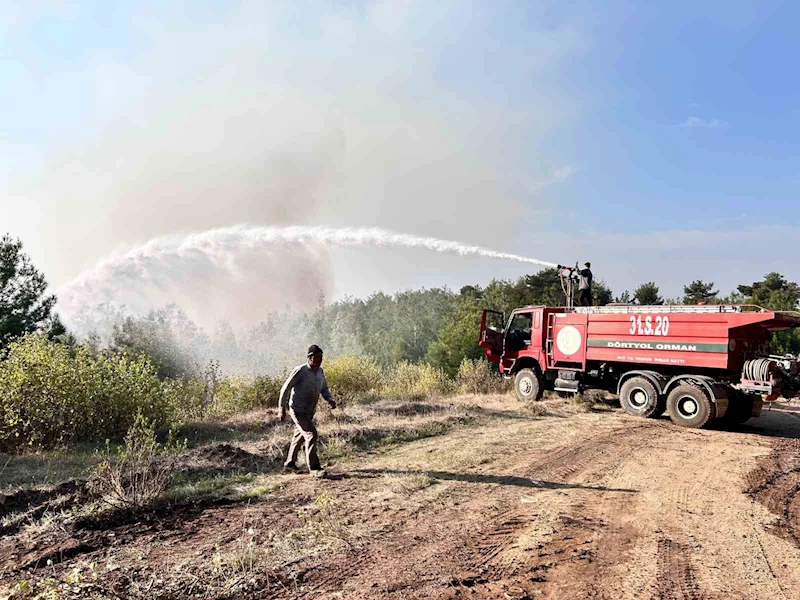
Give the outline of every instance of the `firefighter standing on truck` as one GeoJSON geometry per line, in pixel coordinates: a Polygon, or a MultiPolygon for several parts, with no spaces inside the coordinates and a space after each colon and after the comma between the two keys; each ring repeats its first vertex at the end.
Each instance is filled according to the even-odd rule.
{"type": "Polygon", "coordinates": [[[583,269],[578,272],[579,276],[579,306],[592,306],[592,273],[590,269],[590,263],[586,262],[583,269]]]}
{"type": "Polygon", "coordinates": [[[307,467],[313,476],[324,479],[326,473],[321,466],[317,452],[318,433],[313,422],[318,400],[320,395],[326,400],[332,409],[337,406],[330,392],[321,366],[323,359],[322,349],[313,344],[308,350],[306,364],[295,367],[281,389],[278,410],[280,421],[284,421],[287,409],[291,418],[295,425],[294,433],[284,467],[284,472],[299,473],[296,463],[302,442],[305,446],[307,467]]]}

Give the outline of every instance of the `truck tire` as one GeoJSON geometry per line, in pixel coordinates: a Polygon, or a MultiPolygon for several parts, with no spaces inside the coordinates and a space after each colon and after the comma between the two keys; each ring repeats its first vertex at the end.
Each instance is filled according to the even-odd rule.
{"type": "Polygon", "coordinates": [[[660,397],[656,388],[653,383],[644,377],[634,376],[625,381],[620,390],[620,403],[625,412],[633,416],[649,418],[654,418],[660,416],[664,411],[663,401],[660,397]]]}
{"type": "Polygon", "coordinates": [[[667,407],[670,418],[678,426],[690,428],[703,428],[713,416],[714,410],[709,396],[699,387],[686,381],[676,386],[669,394],[667,398],[667,407]]]}
{"type": "Polygon", "coordinates": [[[515,376],[514,385],[514,389],[517,397],[520,401],[525,402],[536,401],[541,399],[544,391],[541,382],[540,378],[534,369],[525,368],[520,370],[515,376]]]}

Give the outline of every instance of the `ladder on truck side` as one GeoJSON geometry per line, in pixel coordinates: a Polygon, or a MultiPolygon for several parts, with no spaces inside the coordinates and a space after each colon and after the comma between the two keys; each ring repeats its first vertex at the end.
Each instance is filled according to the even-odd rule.
{"type": "Polygon", "coordinates": [[[585,314],[637,314],[642,313],[665,314],[697,314],[720,313],[763,312],[769,312],[761,307],[750,305],[615,305],[585,307],[568,307],[568,311],[585,314]]]}
{"type": "Polygon", "coordinates": [[[551,313],[547,315],[546,344],[545,342],[546,350],[546,363],[545,368],[547,369],[552,368],[554,361],[554,355],[553,351],[554,337],[555,313],[551,313]]]}

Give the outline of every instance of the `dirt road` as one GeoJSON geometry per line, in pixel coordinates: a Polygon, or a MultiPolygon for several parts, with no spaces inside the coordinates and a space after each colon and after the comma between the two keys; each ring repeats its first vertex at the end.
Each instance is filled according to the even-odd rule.
{"type": "MultiPolygon", "coordinates": [[[[578,412],[564,400],[547,401],[549,415],[533,416],[509,397],[472,398],[459,401],[481,405],[481,424],[341,461],[335,468],[343,477],[329,482],[288,475],[268,475],[276,491],[253,503],[211,503],[132,524],[69,533],[72,553],[63,554],[57,566],[67,571],[81,561],[115,565],[101,574],[119,598],[145,588],[149,597],[185,597],[203,586],[165,584],[178,571],[186,571],[225,548],[241,549],[243,529],[260,541],[302,528],[307,511],[329,515],[328,521],[312,521],[317,528],[346,526],[348,534],[333,534],[344,542],[302,554],[265,578],[248,597],[283,598],[427,598],[800,599],[800,494],[800,411],[795,407],[781,407],[733,431],[679,429],[665,419],[653,421],[629,417],[617,409],[578,412]]],[[[20,578],[12,564],[43,543],[18,540],[0,551],[6,574],[20,578]]],[[[242,597],[241,593],[217,593],[213,597],[242,597]]]]}
{"type": "Polygon", "coordinates": [[[533,420],[507,420],[410,445],[364,464],[350,474],[355,477],[370,477],[394,471],[426,473],[438,483],[429,490],[438,498],[415,508],[394,511],[385,531],[356,553],[325,562],[309,573],[303,585],[285,596],[368,598],[391,596],[399,598],[523,598],[528,597],[577,598],[749,599],[800,598],[800,552],[782,524],[776,535],[776,515],[745,491],[762,485],[759,498],[781,512],[792,503],[796,473],[789,464],[786,477],[774,474],[778,465],[766,460],[777,441],[785,462],[797,453],[796,438],[800,437],[800,414],[794,410],[773,411],[734,432],[683,430],[666,420],[652,421],[631,418],[619,412],[533,420]],[[760,456],[765,469],[757,469],[760,456]],[[788,477],[793,485],[780,485],[788,477]]]}

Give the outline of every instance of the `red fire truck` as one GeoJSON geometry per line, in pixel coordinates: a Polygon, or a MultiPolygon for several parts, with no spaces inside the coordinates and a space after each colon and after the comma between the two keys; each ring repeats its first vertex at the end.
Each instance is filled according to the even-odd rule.
{"type": "Polygon", "coordinates": [[[531,306],[514,310],[507,322],[502,314],[486,309],[483,314],[479,343],[490,361],[498,363],[501,373],[514,379],[515,392],[520,400],[538,400],[546,388],[564,394],[574,394],[590,388],[605,389],[618,394],[623,409],[630,414],[645,417],[656,417],[667,411],[672,421],[680,426],[698,428],[719,418],[738,423],[759,415],[763,402],[795,397],[800,391],[797,356],[777,356],[770,353],[770,333],[800,327],[800,313],[772,311],[755,306],[714,305],[671,306],[611,305],[600,307],[561,307],[531,306]]]}

